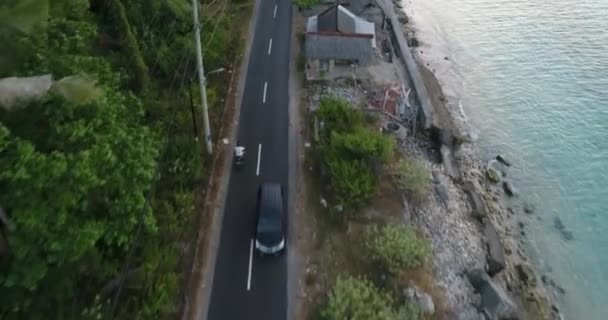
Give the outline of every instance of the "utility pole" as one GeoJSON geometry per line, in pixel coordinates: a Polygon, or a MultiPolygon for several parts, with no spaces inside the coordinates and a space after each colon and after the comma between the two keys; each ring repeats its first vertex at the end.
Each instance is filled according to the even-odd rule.
{"type": "Polygon", "coordinates": [[[208,154],[212,154],[212,143],[209,120],[207,100],[206,89],[206,77],[204,71],[202,52],[201,46],[200,31],[200,26],[198,12],[198,0],[192,0],[193,17],[194,21],[195,33],[195,39],[197,58],[198,71],[200,92],[201,96],[201,100],[203,115],[203,121],[205,136],[206,149],[208,154]]]}

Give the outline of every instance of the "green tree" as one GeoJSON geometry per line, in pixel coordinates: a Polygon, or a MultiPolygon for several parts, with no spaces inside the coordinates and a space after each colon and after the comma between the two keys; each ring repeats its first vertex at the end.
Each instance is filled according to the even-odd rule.
{"type": "Polygon", "coordinates": [[[329,143],[330,151],[337,154],[346,159],[387,162],[392,156],[394,151],[394,140],[390,136],[368,130],[362,127],[358,127],[351,132],[343,133],[332,132],[329,143]]]}
{"type": "Polygon", "coordinates": [[[375,163],[387,161],[393,155],[394,143],[391,138],[369,130],[364,127],[364,117],[361,111],[352,107],[343,99],[325,96],[321,99],[319,107],[316,113],[323,124],[322,139],[319,153],[322,163],[328,170],[331,188],[343,205],[352,208],[357,208],[367,201],[375,189],[377,182],[372,167],[375,163]]]}
{"type": "Polygon", "coordinates": [[[327,157],[325,164],[328,170],[330,179],[330,187],[341,204],[350,209],[357,209],[369,200],[375,189],[377,184],[376,178],[366,162],[359,160],[353,160],[347,161],[337,157],[327,157]]]}
{"type": "Polygon", "coordinates": [[[392,308],[393,301],[389,295],[376,287],[370,282],[364,278],[346,277],[340,277],[338,278],[336,283],[329,295],[329,301],[322,313],[323,317],[328,320],[342,320],[346,319],[353,320],[392,320],[396,319],[396,315],[392,308]]]}
{"type": "Polygon", "coordinates": [[[349,132],[362,126],[364,122],[364,117],[361,111],[352,107],[344,99],[326,96],[323,96],[320,101],[319,107],[316,113],[319,118],[324,124],[324,129],[323,134],[326,139],[330,137],[332,132],[337,132],[342,133],[349,132]]]}
{"type": "Polygon", "coordinates": [[[402,225],[386,225],[381,227],[375,226],[369,231],[366,240],[366,246],[369,252],[371,258],[392,273],[396,274],[406,269],[421,266],[429,255],[430,251],[428,244],[424,239],[419,237],[410,227],[402,225]]]}
{"type": "MultiPolygon", "coordinates": [[[[119,279],[126,281],[115,319],[140,319],[163,318],[175,311],[175,300],[180,289],[180,263],[184,238],[191,234],[195,190],[199,193],[204,161],[200,147],[192,135],[191,117],[187,96],[180,83],[189,77],[186,61],[193,56],[190,3],[180,0],[9,0],[0,2],[0,43],[11,43],[10,50],[0,50],[0,77],[17,77],[9,80],[10,106],[0,109],[0,201],[16,228],[3,231],[12,252],[0,262],[0,319],[94,319],[106,311],[109,294],[115,293],[119,279]],[[131,242],[134,246],[131,268],[124,279],[121,274],[131,242]],[[33,96],[27,89],[41,78],[46,78],[33,96]],[[143,216],[144,229],[135,243],[134,232],[143,216]],[[154,189],[151,207],[144,207],[145,196],[154,189]]],[[[211,68],[224,67],[233,62],[240,38],[239,25],[232,23],[235,12],[246,11],[247,5],[229,6],[213,15],[206,8],[219,2],[210,0],[203,11],[206,28],[218,31],[204,33],[205,60],[211,68]]],[[[211,116],[217,116],[223,88],[210,83],[211,116]]],[[[0,103],[7,99],[2,90],[0,103]]]]}
{"type": "Polygon", "coordinates": [[[46,299],[63,304],[77,288],[77,276],[97,271],[99,266],[89,265],[86,261],[92,262],[115,250],[123,250],[132,238],[132,233],[143,213],[146,227],[155,229],[155,218],[149,210],[145,211],[145,194],[154,180],[155,159],[158,153],[154,135],[150,130],[136,123],[141,105],[134,97],[123,96],[109,90],[93,103],[78,105],[57,97],[49,97],[17,111],[2,114],[2,123],[0,127],[0,183],[5,191],[0,196],[0,200],[17,228],[8,235],[12,256],[1,265],[5,272],[0,275],[1,294],[5,305],[23,309],[31,303],[31,292],[55,288],[50,292],[45,292],[46,299]]]}

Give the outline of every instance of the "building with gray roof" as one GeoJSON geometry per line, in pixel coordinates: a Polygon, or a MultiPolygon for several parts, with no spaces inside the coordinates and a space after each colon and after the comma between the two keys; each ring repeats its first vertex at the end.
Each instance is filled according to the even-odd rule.
{"type": "Polygon", "coordinates": [[[365,65],[372,59],[376,43],[374,23],[365,20],[353,14],[341,5],[336,4],[317,15],[308,18],[305,40],[305,56],[307,60],[306,71],[307,79],[332,79],[338,77],[345,69],[354,68],[358,65],[365,65]]]}

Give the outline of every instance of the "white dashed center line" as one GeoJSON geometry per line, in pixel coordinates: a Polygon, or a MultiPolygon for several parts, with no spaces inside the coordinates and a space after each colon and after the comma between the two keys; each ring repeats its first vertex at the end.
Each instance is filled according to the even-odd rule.
{"type": "Polygon", "coordinates": [[[267,82],[265,82],[263,92],[263,103],[267,102],[266,101],[267,87],[267,82]]]}
{"type": "Polygon", "coordinates": [[[261,152],[262,146],[260,143],[258,146],[258,152],[257,163],[256,176],[259,176],[260,169],[261,157],[261,152]]]}
{"type": "Polygon", "coordinates": [[[271,53],[272,47],[272,38],[270,38],[269,42],[268,51],[268,55],[272,54],[271,53]]]}
{"type": "Polygon", "coordinates": [[[252,239],[251,238],[250,245],[250,253],[248,270],[247,289],[247,291],[250,291],[251,287],[252,266],[253,250],[254,240],[252,239]]]}
{"type": "Polygon", "coordinates": [[[275,5],[274,9],[273,18],[276,18],[277,9],[277,5],[275,5]]]}

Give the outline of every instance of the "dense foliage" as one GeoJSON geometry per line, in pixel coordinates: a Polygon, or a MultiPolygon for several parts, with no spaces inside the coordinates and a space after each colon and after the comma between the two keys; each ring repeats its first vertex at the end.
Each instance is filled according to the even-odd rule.
{"type": "Polygon", "coordinates": [[[328,172],[329,186],[332,193],[341,204],[349,209],[356,209],[366,203],[376,189],[377,177],[374,171],[378,164],[386,163],[392,156],[394,149],[394,141],[391,137],[369,129],[364,124],[364,117],[361,111],[350,106],[343,100],[324,96],[321,100],[317,114],[322,124],[321,141],[318,153],[324,168],[328,172]]]}
{"type": "Polygon", "coordinates": [[[392,273],[396,274],[406,269],[421,266],[429,255],[430,251],[428,244],[424,239],[420,237],[408,226],[390,224],[380,227],[374,226],[367,236],[366,242],[366,246],[372,259],[379,264],[392,273]]]}
{"type": "MultiPolygon", "coordinates": [[[[0,109],[0,202],[14,228],[0,227],[0,240],[6,239],[9,252],[0,252],[0,319],[97,319],[103,315],[120,319],[162,319],[176,310],[183,242],[191,233],[195,195],[207,172],[200,144],[193,134],[187,84],[193,73],[192,27],[190,1],[172,0],[9,0],[0,3],[0,42],[14,45],[0,49],[0,77],[50,75],[57,81],[41,99],[18,103],[13,109],[0,109]],[[120,290],[122,294],[119,300],[114,300],[120,290]]],[[[228,1],[209,1],[204,8],[206,25],[211,31],[202,36],[208,70],[231,65],[239,47],[240,33],[229,21],[246,10],[247,4],[228,6],[228,1]]],[[[209,81],[209,98],[212,119],[217,119],[221,111],[219,98],[225,81],[209,81]]]]}
{"type": "Polygon", "coordinates": [[[396,315],[392,307],[393,302],[390,295],[376,287],[369,281],[363,278],[349,277],[339,277],[335,285],[329,294],[329,301],[322,313],[325,320],[341,320],[345,319],[358,320],[391,320],[396,319],[396,315]]]}

